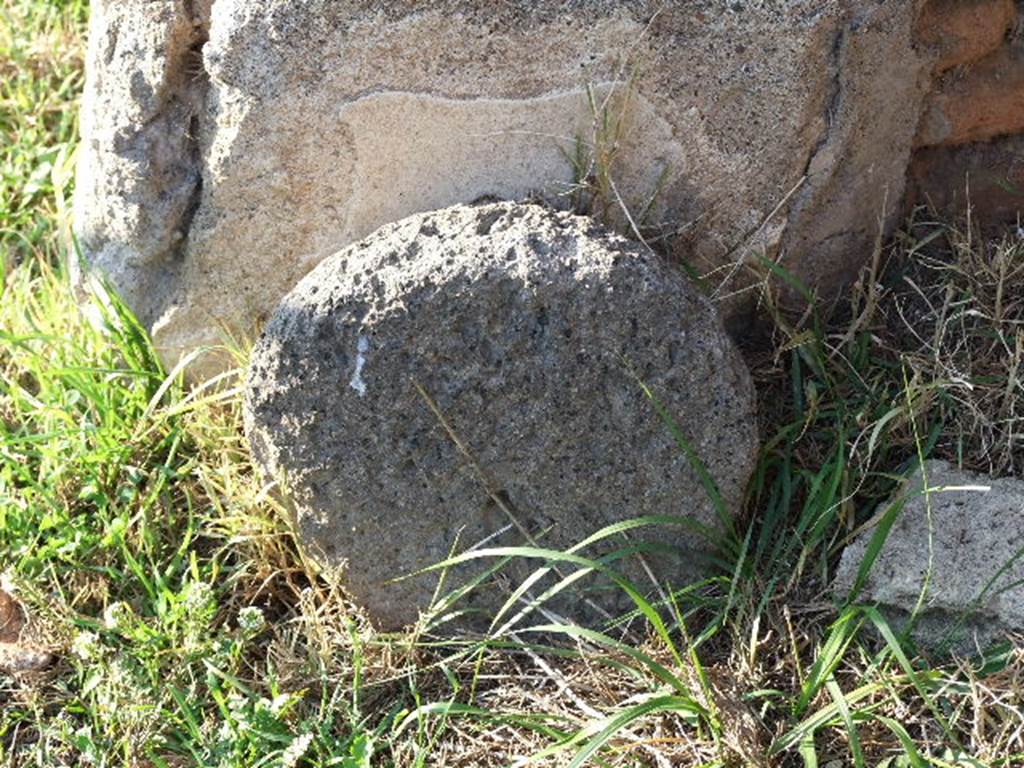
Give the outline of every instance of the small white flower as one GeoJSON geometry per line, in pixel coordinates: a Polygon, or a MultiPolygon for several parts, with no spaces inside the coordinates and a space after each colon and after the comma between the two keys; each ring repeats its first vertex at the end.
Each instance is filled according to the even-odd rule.
{"type": "Polygon", "coordinates": [[[187,612],[192,613],[203,613],[208,611],[215,607],[215,597],[214,592],[211,586],[204,582],[194,582],[189,587],[184,601],[184,605],[187,612]]]}
{"type": "Polygon", "coordinates": [[[81,631],[75,637],[72,643],[72,652],[82,660],[87,661],[94,659],[102,654],[102,646],[99,638],[95,633],[88,631],[81,631]]]}
{"type": "Polygon", "coordinates": [[[235,691],[233,691],[228,695],[227,702],[229,710],[237,717],[242,713],[244,713],[250,701],[244,696],[235,691]]]}
{"type": "Polygon", "coordinates": [[[255,606],[249,606],[241,609],[238,614],[237,619],[238,626],[244,635],[251,637],[262,631],[266,623],[264,615],[261,609],[255,606]]]}
{"type": "Polygon", "coordinates": [[[304,756],[313,740],[313,736],[310,732],[296,737],[282,753],[281,762],[282,768],[294,768],[300,759],[304,756]]]}
{"type": "Polygon", "coordinates": [[[119,654],[110,664],[108,668],[106,677],[108,682],[113,689],[127,690],[131,688],[135,677],[131,666],[127,659],[119,654]]]}
{"type": "Polygon", "coordinates": [[[130,606],[123,602],[117,601],[108,605],[104,612],[104,624],[107,629],[113,630],[124,631],[130,628],[134,619],[134,614],[130,606]]]}
{"type": "Polygon", "coordinates": [[[296,701],[297,697],[290,694],[279,694],[271,701],[261,697],[260,704],[265,706],[274,717],[280,717],[287,708],[296,701]]]}

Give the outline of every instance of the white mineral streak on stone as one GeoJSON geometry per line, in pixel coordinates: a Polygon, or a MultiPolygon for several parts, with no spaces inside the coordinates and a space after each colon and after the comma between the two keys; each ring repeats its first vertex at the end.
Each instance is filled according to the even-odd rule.
{"type": "Polygon", "coordinates": [[[360,397],[365,396],[367,389],[366,384],[362,377],[362,372],[366,362],[366,354],[369,350],[370,346],[369,339],[365,336],[359,336],[357,344],[357,354],[354,373],[350,382],[350,387],[357,391],[360,397]]]}

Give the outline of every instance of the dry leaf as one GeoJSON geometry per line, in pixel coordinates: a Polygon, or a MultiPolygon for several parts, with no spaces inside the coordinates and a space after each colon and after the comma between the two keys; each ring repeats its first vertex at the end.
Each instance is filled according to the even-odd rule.
{"type": "Polygon", "coordinates": [[[0,643],[17,643],[25,622],[24,612],[16,600],[4,591],[0,589],[0,643]]]}
{"type": "Polygon", "coordinates": [[[7,592],[0,590],[0,669],[12,672],[28,672],[39,671],[51,665],[54,660],[53,655],[28,643],[22,642],[21,636],[25,623],[25,613],[21,605],[7,592]]]}

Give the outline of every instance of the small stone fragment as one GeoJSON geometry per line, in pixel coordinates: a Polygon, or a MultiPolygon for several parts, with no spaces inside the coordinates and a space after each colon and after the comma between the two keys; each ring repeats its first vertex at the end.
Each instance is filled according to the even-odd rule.
{"type": "Polygon", "coordinates": [[[0,642],[13,643],[19,640],[21,631],[24,625],[24,616],[20,605],[6,591],[0,590],[0,642]]]}
{"type": "MultiPolygon", "coordinates": [[[[910,478],[903,493],[905,502],[863,586],[858,602],[875,603],[898,626],[904,626],[927,584],[927,589],[914,631],[915,638],[927,648],[970,653],[984,648],[1007,632],[1024,632],[1024,481],[1013,478],[993,479],[957,469],[944,461],[930,461],[910,478]]],[[[845,549],[834,583],[835,597],[843,599],[854,586],[875,530],[871,528],[845,549]]]]}

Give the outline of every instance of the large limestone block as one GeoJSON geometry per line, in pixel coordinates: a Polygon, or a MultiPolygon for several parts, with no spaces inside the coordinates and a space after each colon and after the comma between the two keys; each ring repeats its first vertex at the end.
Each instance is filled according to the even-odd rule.
{"type": "MultiPolygon", "coordinates": [[[[757,443],[750,376],[709,302],[677,270],[637,246],[597,228],[592,221],[532,205],[498,204],[457,207],[414,216],[387,226],[322,263],[283,300],[254,351],[247,386],[246,425],[255,458],[270,478],[280,481],[295,506],[300,532],[315,558],[346,569],[348,587],[381,626],[400,627],[431,603],[438,575],[388,583],[470,547],[528,544],[564,549],[612,522],[647,515],[673,515],[721,533],[723,524],[697,471],[640,385],[642,381],[680,426],[718,485],[727,515],[737,510],[755,461],[757,443]]],[[[679,583],[708,567],[695,556],[713,545],[684,524],[632,531],[631,542],[619,537],[583,551],[587,557],[653,539],[671,550],[647,555],[658,577],[679,583]]],[[[504,590],[494,583],[476,590],[466,605],[493,612],[529,571],[519,563],[507,571],[504,590]]],[[[592,599],[611,614],[629,607],[623,592],[606,585],[592,599]]],[[[613,564],[648,590],[652,585],[635,558],[613,564]]],[[[450,590],[481,568],[464,566],[446,578],[450,590]]],[[[593,617],[580,597],[558,609],[593,617]]],[[[551,582],[536,583],[532,594],[539,595],[551,582]]]]}
{"type": "Polygon", "coordinates": [[[325,257],[386,223],[408,214],[487,196],[515,198],[537,195],[566,203],[578,138],[587,151],[610,154],[615,188],[607,190],[613,214],[624,227],[618,197],[662,244],[710,273],[723,298],[752,283],[746,268],[762,252],[829,288],[852,275],[869,254],[884,200],[898,202],[930,64],[911,42],[919,1],[835,0],[740,1],[562,0],[371,2],[364,0],[216,0],[100,0],[94,2],[75,224],[86,259],[114,281],[149,328],[169,362],[196,345],[219,341],[222,331],[245,332],[262,322],[292,285],[325,257]],[[595,130],[607,111],[621,130],[595,130]]]}
{"type": "MultiPolygon", "coordinates": [[[[944,461],[930,461],[910,479],[900,495],[904,504],[860,592],[859,601],[876,604],[901,627],[919,606],[914,633],[919,641],[933,648],[969,653],[985,647],[1006,633],[1024,630],[1024,482],[1015,478],[993,479],[957,469],[944,461]]],[[[835,582],[837,597],[844,597],[853,588],[875,531],[870,529],[849,545],[843,553],[835,582]]]]}

